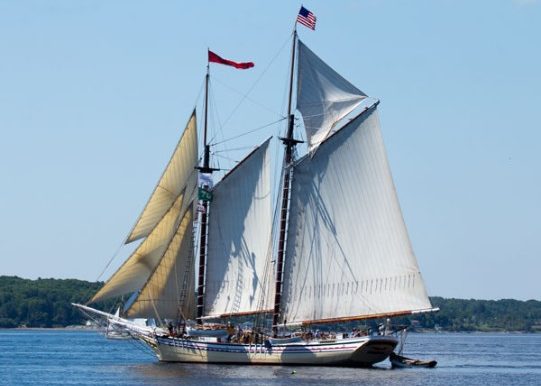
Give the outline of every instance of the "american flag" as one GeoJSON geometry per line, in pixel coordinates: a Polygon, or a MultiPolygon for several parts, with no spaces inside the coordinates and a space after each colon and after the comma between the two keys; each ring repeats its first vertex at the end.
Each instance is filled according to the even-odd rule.
{"type": "Polygon", "coordinates": [[[314,14],[302,6],[297,17],[297,22],[313,30],[315,30],[316,20],[316,18],[314,14]]]}

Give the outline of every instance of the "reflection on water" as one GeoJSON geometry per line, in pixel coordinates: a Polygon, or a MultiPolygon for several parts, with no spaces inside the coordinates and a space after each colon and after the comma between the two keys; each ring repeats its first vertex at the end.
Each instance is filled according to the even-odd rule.
{"type": "Polygon", "coordinates": [[[296,367],[288,366],[281,367],[276,366],[193,365],[178,363],[149,363],[133,366],[132,370],[138,374],[138,378],[145,383],[166,384],[174,384],[178,383],[192,385],[222,384],[257,385],[312,385],[323,384],[327,385],[342,384],[363,384],[386,385],[399,384],[393,382],[402,382],[409,378],[408,383],[417,383],[416,379],[422,380],[414,371],[401,377],[396,371],[381,367],[373,369],[363,369],[301,366],[296,367]]]}
{"type": "Polygon", "coordinates": [[[387,361],[372,369],[322,367],[207,365],[158,362],[150,352],[134,341],[110,341],[94,332],[33,330],[0,330],[0,384],[13,385],[37,384],[46,385],[64,384],[71,385],[223,385],[227,384],[250,385],[405,385],[539,385],[541,377],[541,334],[409,334],[405,354],[412,357],[438,359],[438,367],[434,369],[413,369],[391,370],[387,361]]]}

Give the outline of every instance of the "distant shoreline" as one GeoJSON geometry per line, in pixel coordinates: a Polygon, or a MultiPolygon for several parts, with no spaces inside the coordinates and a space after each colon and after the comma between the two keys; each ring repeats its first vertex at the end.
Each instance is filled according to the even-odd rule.
{"type": "Polygon", "coordinates": [[[95,332],[101,332],[102,329],[94,327],[90,327],[80,326],[82,327],[74,326],[69,326],[65,327],[18,327],[10,328],[0,327],[0,330],[6,330],[29,331],[74,331],[95,332]]]}
{"type": "MultiPolygon", "coordinates": [[[[11,276],[0,276],[0,328],[17,329],[43,328],[49,330],[66,330],[65,326],[70,330],[93,330],[84,325],[88,318],[70,303],[83,303],[103,286],[103,282],[90,282],[73,279],[44,279],[32,280],[11,276]]],[[[541,301],[535,300],[524,301],[511,299],[487,300],[444,298],[433,295],[430,299],[432,307],[439,308],[439,312],[422,313],[393,318],[393,324],[398,325],[409,326],[411,332],[440,332],[525,333],[541,333],[541,301]]],[[[355,328],[377,328],[378,320],[346,322],[340,326],[328,325],[323,329],[342,331],[355,328]]],[[[120,299],[113,299],[100,304],[95,304],[97,308],[110,311],[117,309],[120,299]]]]}

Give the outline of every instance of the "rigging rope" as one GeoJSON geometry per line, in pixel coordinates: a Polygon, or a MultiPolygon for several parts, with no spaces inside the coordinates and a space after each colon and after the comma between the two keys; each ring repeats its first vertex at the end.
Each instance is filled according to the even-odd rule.
{"type": "MultiPolygon", "coordinates": [[[[220,158],[236,163],[240,162],[239,161],[229,157],[219,154],[217,154],[213,153],[213,155],[219,158],[220,158]]],[[[222,171],[227,171],[232,169],[224,168],[219,169],[222,171]]]]}
{"type": "Polygon", "coordinates": [[[216,151],[212,153],[214,155],[228,151],[237,151],[241,150],[252,149],[257,148],[257,146],[253,146],[252,145],[248,146],[243,146],[235,148],[231,148],[227,150],[216,150],[216,151]]]}
{"type": "MultiPolygon", "coordinates": [[[[213,76],[213,80],[215,80],[227,88],[236,92],[242,95],[241,99],[233,109],[222,124],[218,125],[218,132],[216,132],[209,142],[213,146],[220,144],[224,144],[232,140],[263,129],[285,119],[282,114],[277,113],[272,109],[266,107],[249,98],[250,95],[273,64],[282,52],[289,41],[288,37],[267,64],[262,72],[250,87],[247,92],[243,93],[229,86],[224,82],[213,76]],[[271,112],[280,116],[280,120],[277,121],[265,126],[257,128],[246,133],[241,134],[233,138],[226,139],[221,141],[214,141],[219,133],[222,139],[225,137],[223,132],[225,127],[246,99],[250,100],[253,103],[271,112]]],[[[214,95],[210,94],[213,104],[214,102],[214,95]]],[[[230,150],[225,146],[224,147],[226,152],[230,150]]],[[[217,166],[221,169],[220,165],[217,166]]]]}
{"type": "MultiPolygon", "coordinates": [[[[224,122],[223,127],[227,124],[234,114],[255,88],[260,81],[283,50],[285,46],[289,43],[290,38],[289,36],[284,42],[268,64],[260,75],[253,84],[244,95],[237,105],[226,119],[224,122]]],[[[276,113],[275,110],[271,112],[276,113]]],[[[281,113],[277,115],[282,116],[281,113]]]]}
{"type": "Polygon", "coordinates": [[[243,91],[238,90],[232,86],[229,85],[223,81],[216,77],[214,78],[217,82],[227,89],[236,93],[242,96],[241,101],[237,104],[229,115],[224,123],[224,127],[233,116],[245,100],[247,100],[255,105],[260,107],[265,110],[273,114],[278,116],[283,117],[283,115],[272,108],[268,107],[265,105],[249,97],[248,98],[248,94],[241,92],[243,91]]]}
{"type": "Polygon", "coordinates": [[[132,339],[129,340],[129,343],[135,347],[137,349],[155,359],[155,355],[151,350],[149,346],[140,340],[132,336],[132,339]]]}
{"type": "Polygon", "coordinates": [[[121,249],[125,243],[127,239],[128,238],[124,238],[124,239],[115,252],[109,260],[105,267],[104,268],[98,276],[96,280],[97,281],[101,280],[100,279],[113,261],[117,256],[121,249]]]}
{"type": "Polygon", "coordinates": [[[217,142],[212,143],[213,146],[219,145],[225,143],[226,143],[239,138],[250,134],[257,131],[262,130],[268,127],[276,124],[283,121],[284,120],[288,118],[284,117],[283,117],[278,120],[251,130],[230,138],[217,142]]]}

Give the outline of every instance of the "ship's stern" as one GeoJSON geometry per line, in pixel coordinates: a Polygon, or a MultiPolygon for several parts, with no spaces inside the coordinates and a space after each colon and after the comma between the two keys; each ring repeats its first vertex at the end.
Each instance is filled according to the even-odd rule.
{"type": "Polygon", "coordinates": [[[352,366],[369,367],[374,364],[381,362],[388,358],[398,344],[398,338],[394,336],[371,336],[366,343],[359,347],[352,355],[350,359],[352,366]]]}

